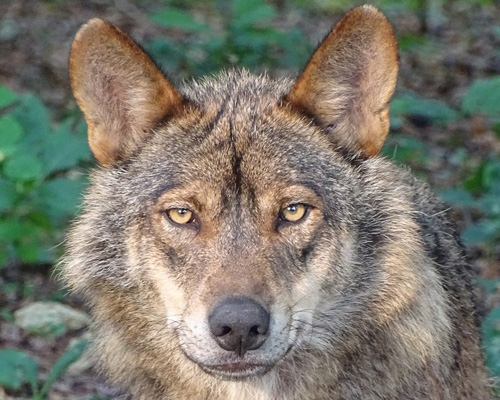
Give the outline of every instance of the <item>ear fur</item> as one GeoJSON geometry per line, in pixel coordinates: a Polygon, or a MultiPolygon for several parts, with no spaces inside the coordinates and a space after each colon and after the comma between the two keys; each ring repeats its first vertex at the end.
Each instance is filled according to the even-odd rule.
{"type": "Polygon", "coordinates": [[[93,153],[101,165],[110,165],[128,157],[150,133],[156,123],[177,113],[183,104],[182,97],[151,60],[138,45],[111,23],[98,19],[93,19],[79,29],[72,45],[69,66],[71,82],[75,98],[85,117],[88,127],[89,144],[93,153]]]}
{"type": "Polygon", "coordinates": [[[295,83],[287,99],[294,107],[310,116],[324,128],[335,143],[368,156],[376,155],[382,146],[389,129],[389,102],[395,88],[398,68],[398,56],[397,43],[392,28],[384,15],[373,6],[364,5],[353,9],[343,17],[326,37],[315,52],[301,75],[295,83]]]}

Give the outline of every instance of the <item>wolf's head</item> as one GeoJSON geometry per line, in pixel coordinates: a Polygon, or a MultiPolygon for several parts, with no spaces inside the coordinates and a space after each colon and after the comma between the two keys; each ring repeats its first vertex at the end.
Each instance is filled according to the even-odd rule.
{"type": "MultiPolygon", "coordinates": [[[[318,351],[339,341],[346,327],[360,317],[363,300],[375,294],[366,288],[379,278],[376,271],[364,271],[377,243],[376,229],[367,234],[362,231],[369,218],[362,178],[363,163],[379,152],[388,130],[389,101],[395,86],[398,65],[396,40],[386,18],[371,6],[361,6],[348,13],[325,38],[296,82],[254,76],[244,71],[223,73],[177,90],[134,42],[112,25],[96,18],[81,28],[71,50],[70,69],[73,91],[87,122],[90,146],[101,167],[94,173],[82,215],[70,234],[64,275],[74,289],[86,292],[106,341],[131,352],[138,367],[149,371],[170,370],[196,371],[197,367],[222,379],[244,379],[261,375],[300,350],[318,351]]],[[[127,367],[111,362],[116,370],[127,367]]],[[[113,358],[103,346],[104,357],[113,358]]]]}

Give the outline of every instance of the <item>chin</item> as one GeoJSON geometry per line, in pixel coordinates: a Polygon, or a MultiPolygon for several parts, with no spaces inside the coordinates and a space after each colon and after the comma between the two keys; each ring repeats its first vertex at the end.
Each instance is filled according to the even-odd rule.
{"type": "Polygon", "coordinates": [[[213,376],[223,380],[234,381],[243,381],[262,376],[269,372],[274,367],[271,365],[255,364],[241,361],[239,362],[215,365],[207,365],[199,364],[200,368],[205,372],[213,376]]]}

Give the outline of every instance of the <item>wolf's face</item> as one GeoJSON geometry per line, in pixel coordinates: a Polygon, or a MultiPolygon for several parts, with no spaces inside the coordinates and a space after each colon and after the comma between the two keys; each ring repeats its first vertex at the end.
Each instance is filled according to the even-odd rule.
{"type": "MultiPolygon", "coordinates": [[[[120,179],[125,199],[141,199],[139,215],[126,234],[127,252],[134,255],[133,264],[140,267],[161,296],[166,316],[165,324],[175,328],[182,349],[188,357],[210,373],[236,378],[266,371],[309,334],[322,289],[331,293],[341,282],[351,258],[352,217],[350,207],[354,202],[356,178],[351,166],[336,154],[324,134],[297,113],[279,104],[284,92],[263,78],[256,78],[244,72],[229,74],[204,83],[204,90],[196,89],[196,99],[187,91],[184,95],[195,108],[178,124],[168,124],[158,127],[150,141],[130,160],[120,179]]],[[[133,215],[135,211],[121,210],[122,214],[133,215]]]]}
{"type": "Polygon", "coordinates": [[[138,47],[112,25],[95,19],[81,29],[73,45],[70,67],[75,95],[89,125],[89,141],[96,158],[104,167],[95,174],[80,223],[74,228],[69,264],[86,265],[86,269],[65,272],[73,286],[91,292],[95,289],[103,299],[98,313],[110,313],[118,322],[112,326],[121,338],[136,343],[138,350],[167,357],[163,362],[180,365],[179,358],[186,357],[207,373],[226,379],[242,379],[266,373],[286,357],[305,347],[320,350],[336,341],[361,305],[345,303],[345,295],[360,290],[358,231],[363,220],[359,164],[379,150],[388,129],[388,102],[394,88],[397,70],[397,51],[392,31],[384,17],[370,6],[354,9],[337,26],[318,49],[300,78],[294,84],[238,72],[226,73],[176,91],[138,47]],[[88,288],[90,279],[96,288],[88,288]],[[91,235],[84,243],[80,238],[91,235]]]}

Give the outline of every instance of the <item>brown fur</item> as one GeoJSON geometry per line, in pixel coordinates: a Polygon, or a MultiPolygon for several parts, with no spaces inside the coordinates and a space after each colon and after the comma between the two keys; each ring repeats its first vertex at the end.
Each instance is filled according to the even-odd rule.
{"type": "Polygon", "coordinates": [[[93,173],[82,214],[71,230],[62,274],[73,290],[84,293],[91,307],[96,331],[95,348],[108,375],[130,391],[135,399],[329,400],[486,399],[490,396],[481,352],[469,268],[442,207],[425,185],[377,154],[387,133],[389,100],[394,88],[397,70],[396,40],[386,19],[372,6],[361,6],[346,15],[322,43],[296,82],[254,76],[245,71],[231,71],[176,90],[132,41],[109,23],[93,19],[78,32],[71,54],[70,71],[76,98],[88,122],[91,147],[102,167],[93,173]],[[270,312],[269,336],[261,346],[242,355],[220,348],[208,327],[208,316],[218,303],[232,296],[249,297],[270,312]],[[282,220],[280,211],[292,204],[307,204],[307,215],[295,224],[282,220]],[[171,208],[190,209],[195,217],[188,225],[176,225],[165,216],[171,208]],[[240,365],[243,373],[230,369],[240,365]]]}

